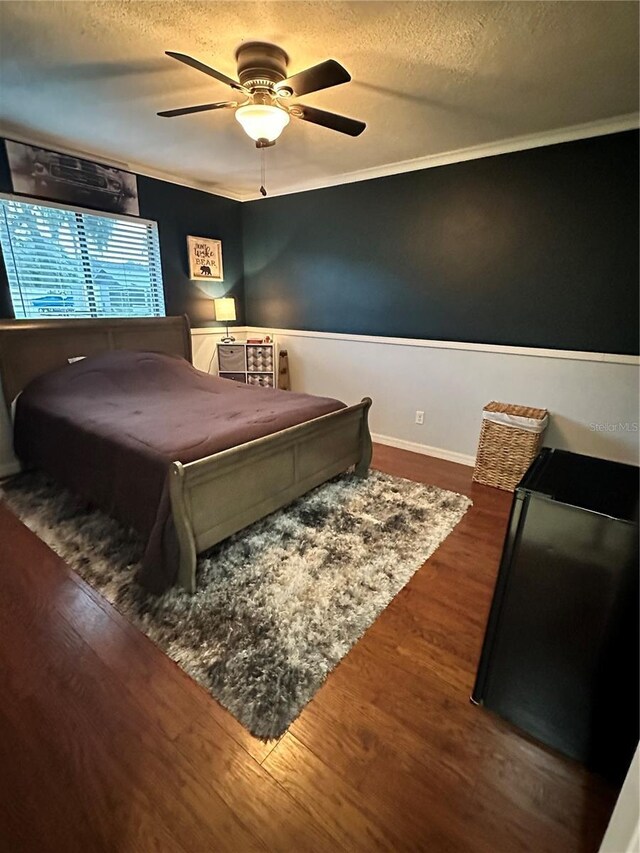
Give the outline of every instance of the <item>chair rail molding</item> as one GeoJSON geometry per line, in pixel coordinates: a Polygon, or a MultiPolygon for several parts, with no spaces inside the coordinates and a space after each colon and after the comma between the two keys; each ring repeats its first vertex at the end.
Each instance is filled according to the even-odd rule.
{"type": "MultiPolygon", "coordinates": [[[[544,358],[549,358],[624,364],[640,366],[640,356],[623,354],[557,349],[512,345],[505,345],[459,341],[388,337],[384,336],[288,329],[247,326],[242,328],[242,332],[247,334],[315,338],[343,341],[350,341],[386,345],[472,351],[544,358]]],[[[213,329],[192,329],[192,333],[215,333],[219,330],[213,329]]]]}

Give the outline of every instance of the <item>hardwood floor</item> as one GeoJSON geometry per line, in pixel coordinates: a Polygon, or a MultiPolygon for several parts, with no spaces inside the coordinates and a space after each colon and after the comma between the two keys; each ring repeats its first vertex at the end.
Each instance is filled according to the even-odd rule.
{"type": "Polygon", "coordinates": [[[374,851],[549,851],[587,853],[597,850],[616,796],[614,789],[576,764],[542,748],[469,701],[512,496],[471,482],[470,468],[377,445],[374,467],[471,495],[475,505],[441,547],[418,572],[341,663],[282,739],[267,745],[255,740],[222,708],[0,505],[0,849],[8,851],[187,851],[374,851]]]}

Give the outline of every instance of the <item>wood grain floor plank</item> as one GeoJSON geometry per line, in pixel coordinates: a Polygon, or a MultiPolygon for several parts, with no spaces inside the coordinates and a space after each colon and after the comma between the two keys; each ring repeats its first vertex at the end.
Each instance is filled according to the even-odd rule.
{"type": "MultiPolygon", "coordinates": [[[[210,784],[192,770],[170,739],[158,739],[143,713],[127,700],[126,694],[96,655],[68,623],[54,612],[42,614],[35,625],[18,613],[0,609],[2,628],[2,648],[7,648],[5,631],[13,638],[11,653],[14,666],[3,706],[14,708],[13,725],[29,719],[45,752],[62,777],[78,808],[101,842],[113,819],[123,833],[117,849],[139,850],[141,840],[131,832],[141,824],[138,818],[152,812],[160,826],[163,813],[171,816],[172,835],[188,850],[206,849],[210,846],[233,853],[241,846],[248,850],[264,849],[235,812],[229,808],[210,784]],[[47,740],[55,729],[55,737],[47,740]]],[[[47,812],[50,823],[57,816],[47,812]]],[[[17,773],[21,768],[15,763],[12,769],[17,773]]],[[[67,827],[75,836],[75,825],[67,827]]]]}
{"type": "Polygon", "coordinates": [[[472,483],[470,468],[376,445],[373,465],[391,473],[470,495],[475,506],[346,657],[280,741],[264,744],[247,733],[241,725],[0,505],[0,850],[21,851],[225,851],[276,850],[280,851],[377,850],[490,853],[595,853],[615,799],[615,789],[574,763],[538,745],[469,701],[510,507],[511,495],[472,483]]]}
{"type": "Polygon", "coordinates": [[[188,853],[150,804],[132,796],[129,785],[113,769],[100,750],[95,753],[95,764],[86,766],[80,786],[68,769],[71,763],[67,754],[53,756],[48,748],[46,726],[39,732],[29,716],[28,728],[0,713],[0,765],[2,769],[0,792],[4,805],[0,827],[0,850],[10,853],[37,853],[59,851],[67,853],[105,852],[137,850],[188,853]],[[11,743],[21,743],[20,772],[15,772],[11,743]],[[34,786],[38,787],[38,797],[45,806],[34,813],[34,786]]]}
{"type": "MultiPolygon", "coordinates": [[[[202,690],[203,702],[198,716],[198,703],[193,701],[193,683],[180,670],[180,679],[167,678],[166,673],[173,674],[174,664],[148,672],[147,641],[138,631],[130,638],[131,626],[109,617],[109,607],[87,607],[83,590],[70,581],[59,587],[55,599],[50,599],[51,609],[45,617],[35,610],[30,621],[20,618],[21,625],[28,625],[32,642],[36,633],[46,624],[49,631],[63,632],[78,642],[77,631],[84,641],[99,649],[98,657],[109,671],[109,679],[117,688],[121,702],[128,710],[129,722],[144,722],[171,740],[172,756],[177,751],[184,755],[199,779],[199,786],[206,789],[209,784],[243,823],[251,825],[251,834],[267,849],[287,851],[304,841],[305,849],[329,848],[328,837],[306,812],[256,762],[251,760],[219,725],[211,713],[212,701],[202,690]],[[264,822],[263,815],[266,802],[278,812],[278,822],[264,822]],[[191,714],[187,717],[185,701],[179,692],[182,686],[189,688],[191,714]],[[167,724],[164,718],[168,712],[167,696],[173,705],[173,726],[167,724]],[[140,652],[145,654],[140,665],[140,652]]],[[[17,600],[20,587],[35,581],[28,573],[13,578],[15,588],[5,590],[11,593],[6,600],[17,600]]],[[[86,684],[86,677],[78,668],[78,684],[86,684]]],[[[61,636],[49,637],[59,647],[64,644],[61,636]]],[[[240,843],[237,830],[230,834],[240,843]]],[[[272,749],[263,744],[266,756],[272,749]]],[[[108,706],[108,698],[103,696],[103,705],[108,706]]],[[[42,573],[42,563],[37,571],[42,573]]]]}
{"type": "MultiPolygon", "coordinates": [[[[468,729],[450,720],[450,737],[430,740],[426,728],[418,732],[376,703],[364,701],[358,688],[344,688],[333,681],[318,706],[317,715],[314,707],[291,729],[291,733],[324,761],[330,755],[332,770],[343,780],[353,783],[366,800],[375,804],[375,811],[391,819],[391,814],[403,815],[403,826],[412,828],[410,835],[412,844],[425,843],[432,827],[456,826],[461,846],[472,832],[478,833],[474,849],[485,848],[526,850],[534,833],[539,851],[571,851],[571,834],[563,824],[565,812],[554,814],[540,808],[545,804],[538,800],[538,786],[543,776],[538,772],[532,787],[514,785],[515,774],[509,778],[508,767],[514,757],[495,736],[493,742],[481,736],[475,744],[462,746],[468,738],[468,729]],[[339,731],[343,746],[341,754],[332,739],[333,731],[339,731]],[[406,803],[422,803],[418,813],[406,808],[406,803]],[[483,774],[483,759],[492,765],[483,774]],[[510,823],[505,828],[504,815],[507,809],[510,823]]],[[[269,763],[276,759],[281,745],[269,757],[269,763]]],[[[526,766],[521,755],[521,766],[526,766]]]]}
{"type": "Polygon", "coordinates": [[[426,674],[419,680],[407,681],[401,672],[386,667],[370,648],[363,646],[343,661],[332,680],[332,686],[353,692],[407,727],[424,747],[414,749],[414,756],[430,765],[441,757],[446,757],[447,766],[442,775],[452,774],[454,785],[457,777],[466,784],[475,779],[506,802],[513,802],[535,814],[541,813],[561,825],[581,821],[585,792],[591,791],[597,805],[608,787],[574,762],[559,762],[554,753],[523,737],[515,737],[510,725],[472,705],[464,695],[458,695],[443,687],[442,681],[426,674]],[[566,784],[567,792],[559,801],[556,791],[566,784]]]}
{"type": "Polygon", "coordinates": [[[331,835],[334,848],[352,851],[397,851],[405,841],[378,825],[375,815],[371,814],[369,805],[358,791],[338,776],[290,733],[287,733],[263,764],[265,768],[300,802],[311,804],[317,819],[322,821],[331,835]]]}
{"type": "MultiPolygon", "coordinates": [[[[38,538],[29,541],[30,559],[21,565],[21,571],[7,578],[7,583],[21,584],[21,591],[16,590],[13,595],[30,594],[32,598],[34,616],[38,613],[37,601],[33,600],[34,593],[43,598],[43,605],[48,609],[54,607],[74,625],[105,663],[114,667],[133,684],[139,701],[145,701],[151,719],[155,719],[171,738],[190,725],[195,713],[207,714],[214,725],[218,725],[252,756],[259,761],[268,755],[276,742],[265,743],[254,737],[225,709],[216,702],[212,702],[208,693],[197,685],[166,655],[149,654],[150,647],[156,649],[153,643],[82,579],[67,568],[57,556],[38,538]]],[[[4,540],[3,550],[8,563],[19,560],[22,524],[0,506],[0,532],[4,540]]]]}
{"type": "MultiPolygon", "coordinates": [[[[363,781],[356,788],[353,777],[344,777],[289,732],[265,762],[269,769],[294,795],[306,802],[315,797],[319,814],[325,814],[325,821],[330,821],[336,838],[347,842],[349,850],[365,852],[371,850],[416,851],[438,851],[442,853],[460,853],[469,849],[469,841],[445,808],[433,808],[426,789],[418,809],[417,802],[403,797],[402,791],[391,791],[394,779],[379,778],[380,791],[366,790],[363,781]]],[[[484,853],[495,853],[492,845],[481,840],[473,848],[484,853]]]]}
{"type": "Polygon", "coordinates": [[[217,736],[216,730],[212,730],[207,719],[200,718],[185,732],[178,737],[176,744],[201,775],[212,774],[220,784],[215,786],[226,803],[236,811],[241,808],[243,820],[251,829],[252,833],[271,851],[315,850],[320,851],[336,849],[323,815],[318,820],[308,801],[301,803],[292,797],[273,775],[265,768],[273,749],[261,765],[253,761],[240,761],[217,736]],[[278,818],[273,820],[265,820],[265,808],[268,804],[270,814],[278,818]]]}

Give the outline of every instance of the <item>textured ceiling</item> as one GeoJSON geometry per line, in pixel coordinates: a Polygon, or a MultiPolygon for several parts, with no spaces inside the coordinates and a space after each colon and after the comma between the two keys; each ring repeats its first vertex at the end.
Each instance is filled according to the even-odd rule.
{"type": "Polygon", "coordinates": [[[151,173],[167,173],[216,191],[255,196],[259,174],[259,155],[229,111],[162,120],[154,114],[159,110],[229,98],[229,88],[164,56],[167,49],[186,52],[235,77],[234,51],[241,42],[255,39],[279,43],[290,55],[290,73],[333,56],[351,72],[355,82],[301,98],[303,102],[365,120],[369,128],[356,140],[293,119],[276,146],[266,152],[269,188],[274,191],[338,181],[341,175],[464,148],[628,114],[638,109],[638,5],[634,2],[314,2],[8,2],[0,2],[0,112],[3,130],[17,136],[40,139],[136,166],[151,173]]]}

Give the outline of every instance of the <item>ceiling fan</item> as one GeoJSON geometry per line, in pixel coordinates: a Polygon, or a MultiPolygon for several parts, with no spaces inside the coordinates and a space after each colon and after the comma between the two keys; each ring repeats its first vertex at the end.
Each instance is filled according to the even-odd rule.
{"type": "Polygon", "coordinates": [[[354,137],[358,136],[367,128],[364,122],[301,104],[287,104],[288,99],[349,82],[352,77],[336,60],[330,59],[288,77],[287,72],[288,57],[284,50],[275,45],[262,42],[250,42],[240,46],[236,52],[238,81],[185,54],[167,51],[167,55],[231,87],[241,99],[162,111],[157,114],[162,117],[173,117],[219,109],[234,109],[236,118],[246,132],[255,142],[257,148],[265,148],[273,145],[289,122],[291,116],[354,137]]]}

